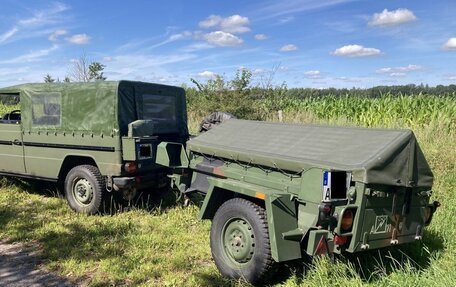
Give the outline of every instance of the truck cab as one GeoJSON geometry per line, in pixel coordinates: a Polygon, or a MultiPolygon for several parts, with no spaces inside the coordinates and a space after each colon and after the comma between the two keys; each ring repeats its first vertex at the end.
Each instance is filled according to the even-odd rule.
{"type": "Polygon", "coordinates": [[[92,214],[97,213],[111,195],[116,193],[131,199],[138,189],[157,188],[166,182],[166,168],[155,163],[156,149],[161,141],[174,142],[184,144],[188,138],[185,91],[178,87],[130,81],[106,82],[102,81],[91,83],[59,83],[27,84],[0,89],[0,109],[2,113],[0,121],[0,174],[5,175],[62,182],[70,207],[77,211],[92,214]]]}

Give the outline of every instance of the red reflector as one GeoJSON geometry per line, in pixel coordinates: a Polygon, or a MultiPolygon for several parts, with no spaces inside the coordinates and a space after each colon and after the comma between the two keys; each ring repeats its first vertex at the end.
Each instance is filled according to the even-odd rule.
{"type": "Polygon", "coordinates": [[[137,170],[137,166],[135,162],[127,162],[124,166],[124,170],[129,173],[135,173],[137,170]]]}
{"type": "Polygon", "coordinates": [[[136,183],[141,183],[141,177],[138,176],[136,177],[135,178],[136,183]]]}
{"type": "Polygon", "coordinates": [[[337,234],[334,238],[334,244],[337,245],[343,245],[347,242],[348,238],[343,236],[339,236],[337,234]]]}
{"type": "Polygon", "coordinates": [[[328,253],[327,243],[325,238],[322,236],[318,244],[314,255],[324,255],[328,253]]]}
{"type": "Polygon", "coordinates": [[[326,213],[330,213],[331,211],[331,206],[324,206],[322,210],[322,211],[326,213]]]}

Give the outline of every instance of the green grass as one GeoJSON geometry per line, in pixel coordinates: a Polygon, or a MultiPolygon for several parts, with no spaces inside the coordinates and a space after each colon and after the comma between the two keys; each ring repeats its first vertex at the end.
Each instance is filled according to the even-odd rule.
{"type": "MultiPolygon", "coordinates": [[[[2,179],[0,183],[0,238],[8,238],[13,241],[36,242],[42,247],[42,255],[46,267],[79,282],[93,286],[127,285],[158,286],[244,286],[245,282],[232,282],[221,278],[211,258],[209,243],[210,222],[197,220],[198,207],[192,206],[187,208],[175,203],[174,193],[163,197],[155,196],[152,205],[139,202],[138,206],[113,215],[95,216],[78,215],[71,211],[54,186],[44,186],[31,182],[20,182],[2,179]]],[[[345,98],[320,98],[286,105],[284,119],[289,122],[322,123],[379,127],[400,127],[413,129],[435,175],[434,193],[433,198],[442,202],[442,206],[435,215],[432,224],[426,230],[423,244],[413,244],[396,249],[385,249],[348,257],[334,263],[324,258],[318,258],[310,268],[302,268],[305,263],[295,263],[280,267],[279,275],[271,283],[280,286],[456,286],[456,229],[453,222],[456,212],[456,199],[454,193],[456,189],[456,99],[420,96],[415,98],[395,98],[373,99],[349,97],[345,98]]],[[[197,111],[190,111],[190,123],[191,131],[196,131],[200,119],[197,111]]],[[[264,119],[275,120],[274,113],[266,109],[264,119]]]]}

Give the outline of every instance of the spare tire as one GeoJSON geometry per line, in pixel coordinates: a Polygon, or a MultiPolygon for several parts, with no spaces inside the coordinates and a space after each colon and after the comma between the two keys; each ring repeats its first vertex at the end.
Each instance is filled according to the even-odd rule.
{"type": "Polygon", "coordinates": [[[235,119],[237,118],[233,115],[229,113],[225,112],[215,112],[204,118],[200,125],[200,129],[199,132],[205,132],[222,123],[230,119],[235,119]]]}

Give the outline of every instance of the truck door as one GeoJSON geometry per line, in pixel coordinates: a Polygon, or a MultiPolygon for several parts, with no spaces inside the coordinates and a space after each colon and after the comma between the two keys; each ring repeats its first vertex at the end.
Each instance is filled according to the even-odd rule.
{"type": "Polygon", "coordinates": [[[19,98],[19,94],[0,94],[0,172],[11,173],[17,173],[22,174],[26,173],[24,161],[24,154],[22,134],[21,117],[18,102],[19,98]]]}

